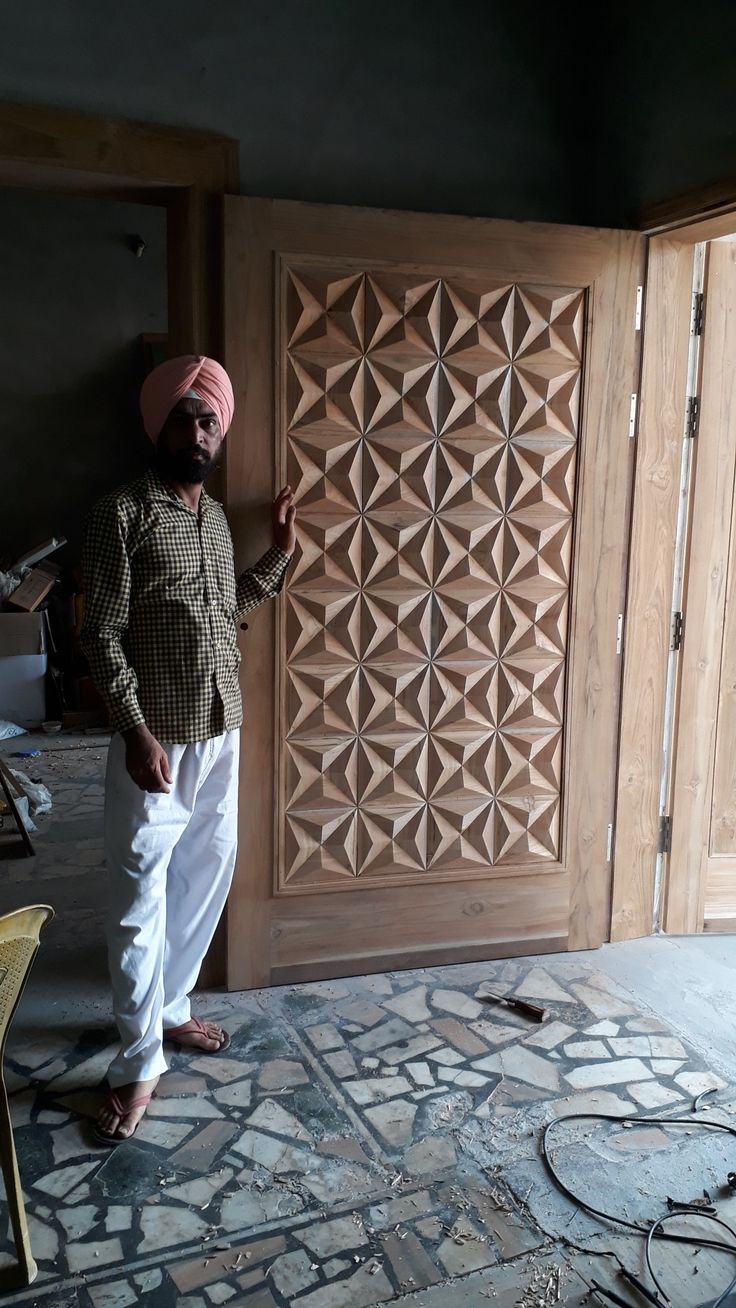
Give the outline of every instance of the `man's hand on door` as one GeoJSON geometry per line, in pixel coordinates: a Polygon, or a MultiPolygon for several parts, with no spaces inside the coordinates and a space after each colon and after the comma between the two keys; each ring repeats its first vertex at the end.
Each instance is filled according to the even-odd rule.
{"type": "Polygon", "coordinates": [[[293,555],[296,545],[296,509],[293,502],[293,493],[289,485],[282,488],[272,506],[272,513],[274,542],[283,553],[289,556],[293,555]]]}

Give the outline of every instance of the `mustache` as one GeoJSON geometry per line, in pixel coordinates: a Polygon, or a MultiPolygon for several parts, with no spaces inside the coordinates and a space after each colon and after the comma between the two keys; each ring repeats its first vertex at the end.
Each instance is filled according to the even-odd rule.
{"type": "Polygon", "coordinates": [[[158,449],[156,456],[155,463],[161,473],[165,476],[178,477],[183,481],[193,484],[204,480],[219,462],[217,455],[211,457],[204,451],[197,447],[179,451],[174,454],[158,449]]]}

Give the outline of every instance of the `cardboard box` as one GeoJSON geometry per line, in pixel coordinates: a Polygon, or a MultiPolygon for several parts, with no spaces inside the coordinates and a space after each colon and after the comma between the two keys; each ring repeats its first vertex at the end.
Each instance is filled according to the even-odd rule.
{"type": "Polygon", "coordinates": [[[45,683],[47,668],[46,618],[44,613],[0,613],[0,717],[22,726],[36,726],[46,718],[45,683]]]}
{"type": "Polygon", "coordinates": [[[17,588],[10,596],[7,601],[8,605],[21,610],[29,612],[35,611],[52,589],[59,574],[59,569],[53,565],[47,563],[32,569],[17,588]]]}

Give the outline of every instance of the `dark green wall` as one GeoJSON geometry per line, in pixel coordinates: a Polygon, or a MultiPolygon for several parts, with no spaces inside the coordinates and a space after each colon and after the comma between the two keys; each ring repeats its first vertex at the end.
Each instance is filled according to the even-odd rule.
{"type": "Polygon", "coordinates": [[[630,222],[643,204],[736,171],[736,104],[734,68],[736,4],[731,0],[626,0],[617,4],[521,0],[244,0],[129,0],[120,5],[81,0],[34,0],[34,4],[4,6],[0,50],[0,97],[214,130],[241,140],[243,188],[247,193],[346,203],[618,225],[630,222]]]}
{"type": "Polygon", "coordinates": [[[73,561],[78,552],[82,519],[98,496],[137,474],[147,465],[151,447],[142,433],[136,405],[136,392],[143,374],[139,335],[166,331],[165,213],[162,209],[80,197],[0,189],[0,447],[2,454],[0,489],[0,558],[7,562],[51,535],[67,535],[71,547],[56,559],[73,561]],[[131,234],[141,234],[148,246],[139,260],[127,243],[131,234]]]}
{"type": "MultiPolygon", "coordinates": [[[[645,0],[613,6],[533,0],[395,0],[209,0],[127,0],[123,6],[84,0],[36,0],[3,8],[0,50],[0,99],[72,108],[216,131],[240,139],[243,192],[309,200],[567,222],[630,225],[645,204],[736,172],[736,0],[645,0]]],[[[135,337],[165,324],[163,215],[154,210],[0,191],[0,436],[6,487],[17,489],[3,508],[0,554],[23,548],[48,531],[77,531],[80,514],[99,491],[137,470],[145,455],[135,415],[135,337]],[[120,238],[136,226],[150,237],[147,259],[135,262],[120,238]]]]}

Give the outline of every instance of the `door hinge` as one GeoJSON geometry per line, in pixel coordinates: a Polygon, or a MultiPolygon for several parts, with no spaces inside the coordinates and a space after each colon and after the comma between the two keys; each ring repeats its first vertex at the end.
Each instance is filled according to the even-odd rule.
{"type": "Polygon", "coordinates": [[[607,852],[606,859],[607,863],[610,863],[612,859],[613,843],[613,824],[609,823],[607,829],[607,852]]]}
{"type": "Polygon", "coordinates": [[[684,615],[682,611],[677,611],[672,614],[670,648],[673,652],[681,650],[684,628],[684,615]]]}
{"type": "Polygon", "coordinates": [[[698,336],[702,334],[704,321],[704,292],[693,292],[691,328],[691,335],[698,336]]]}
{"type": "Polygon", "coordinates": [[[659,826],[657,852],[660,854],[667,854],[671,852],[671,832],[672,824],[670,815],[664,815],[660,817],[659,826]]]}
{"type": "Polygon", "coordinates": [[[638,285],[636,292],[635,323],[635,331],[640,331],[642,322],[643,286],[642,285],[638,285]]]}
{"type": "Polygon", "coordinates": [[[695,438],[698,433],[700,410],[700,398],[697,396],[690,396],[687,401],[686,422],[686,436],[689,438],[695,438]]]}
{"type": "Polygon", "coordinates": [[[637,408],[638,394],[632,392],[630,402],[629,429],[629,440],[634,438],[636,430],[637,408]]]}
{"type": "Polygon", "coordinates": [[[623,614],[619,613],[617,617],[616,651],[616,655],[620,655],[622,651],[623,633],[623,614]]]}

